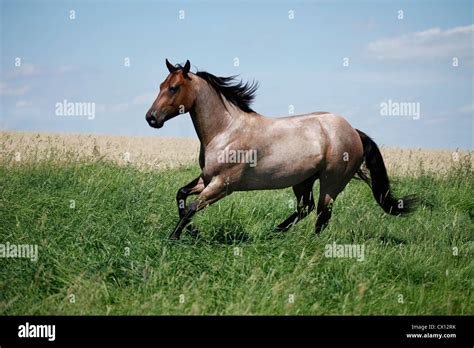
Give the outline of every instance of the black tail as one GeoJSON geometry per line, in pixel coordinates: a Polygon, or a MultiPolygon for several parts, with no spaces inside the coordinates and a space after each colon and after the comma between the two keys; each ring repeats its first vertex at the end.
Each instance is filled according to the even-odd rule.
{"type": "Polygon", "coordinates": [[[366,166],[370,173],[370,179],[361,169],[357,172],[361,179],[362,179],[371,186],[375,200],[383,209],[387,213],[394,215],[398,215],[411,212],[416,209],[418,200],[415,195],[411,195],[398,199],[394,197],[390,189],[390,184],[385,165],[380,150],[374,141],[367,135],[361,131],[356,129],[362,141],[364,152],[363,156],[366,166]]]}

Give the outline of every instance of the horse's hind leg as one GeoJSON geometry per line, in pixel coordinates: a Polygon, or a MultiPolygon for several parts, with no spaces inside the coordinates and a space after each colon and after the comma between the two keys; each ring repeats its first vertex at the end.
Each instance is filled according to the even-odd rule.
{"type": "Polygon", "coordinates": [[[337,196],[345,187],[350,180],[351,176],[346,178],[335,175],[329,175],[320,178],[320,190],[317,208],[318,217],[316,221],[315,230],[316,234],[320,233],[327,225],[331,217],[332,213],[332,206],[337,196]]]}
{"type": "Polygon", "coordinates": [[[284,232],[307,216],[315,207],[312,190],[314,181],[316,180],[316,177],[312,177],[301,183],[297,185],[293,186],[293,190],[297,199],[297,211],[291,215],[284,221],[275,228],[274,232],[284,232]]]}

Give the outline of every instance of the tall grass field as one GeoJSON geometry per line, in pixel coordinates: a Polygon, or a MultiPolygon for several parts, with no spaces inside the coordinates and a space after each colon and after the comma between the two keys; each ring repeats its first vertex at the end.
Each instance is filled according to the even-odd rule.
{"type": "MultiPolygon", "coordinates": [[[[420,196],[421,204],[417,211],[406,217],[389,216],[377,205],[368,186],[360,180],[353,180],[335,202],[329,227],[319,235],[314,234],[315,212],[284,234],[273,234],[272,229],[293,212],[296,203],[291,189],[235,193],[197,214],[193,220],[201,232],[196,239],[185,233],[179,242],[168,241],[168,237],[177,222],[176,191],[200,173],[197,166],[187,165],[172,169],[148,170],[100,161],[77,161],[61,162],[44,160],[36,163],[3,163],[0,167],[0,243],[38,245],[37,261],[26,258],[0,258],[0,314],[5,315],[203,315],[370,315],[375,314],[474,315],[473,287],[474,175],[469,161],[440,175],[421,172],[418,176],[392,176],[392,186],[398,196],[414,193],[420,196]],[[326,250],[334,245],[356,245],[364,250],[363,257],[331,257],[326,250]]],[[[319,188],[317,181],[313,190],[316,195],[319,188]]]]}

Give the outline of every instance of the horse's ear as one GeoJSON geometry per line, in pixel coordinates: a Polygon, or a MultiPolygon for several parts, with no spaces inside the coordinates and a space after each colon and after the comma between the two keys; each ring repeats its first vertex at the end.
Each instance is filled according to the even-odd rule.
{"type": "Polygon", "coordinates": [[[182,70],[183,75],[184,77],[189,79],[188,73],[189,73],[191,65],[189,60],[187,60],[182,70]]]}
{"type": "Polygon", "coordinates": [[[172,73],[176,71],[178,69],[167,60],[169,59],[166,59],[166,65],[170,73],[172,73]]]}

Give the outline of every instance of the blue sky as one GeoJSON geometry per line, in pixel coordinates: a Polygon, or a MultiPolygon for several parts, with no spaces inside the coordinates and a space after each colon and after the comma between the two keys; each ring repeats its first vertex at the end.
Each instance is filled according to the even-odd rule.
{"type": "Polygon", "coordinates": [[[169,121],[161,130],[151,129],[145,121],[145,114],[158,92],[159,84],[166,76],[165,57],[174,63],[190,60],[194,69],[205,70],[220,76],[239,75],[246,80],[255,79],[261,83],[253,109],[268,116],[288,116],[289,106],[293,104],[295,114],[323,110],[342,114],[356,127],[371,135],[379,143],[387,146],[473,149],[473,43],[474,27],[472,1],[355,1],[85,1],[1,1],[1,19],[0,124],[2,129],[135,135],[196,136],[188,114],[169,121]],[[65,100],[72,102],[90,102],[96,105],[95,118],[79,117],[57,117],[54,105],[65,100]],[[420,117],[380,115],[380,104],[387,101],[419,103],[420,117]],[[15,66],[16,58],[21,58],[21,66],[15,66]],[[344,58],[349,58],[349,66],[343,66],[344,58]],[[131,66],[123,65],[128,56],[131,66]],[[459,64],[453,66],[454,56],[459,64]],[[291,20],[289,11],[295,11],[291,20]]]}

